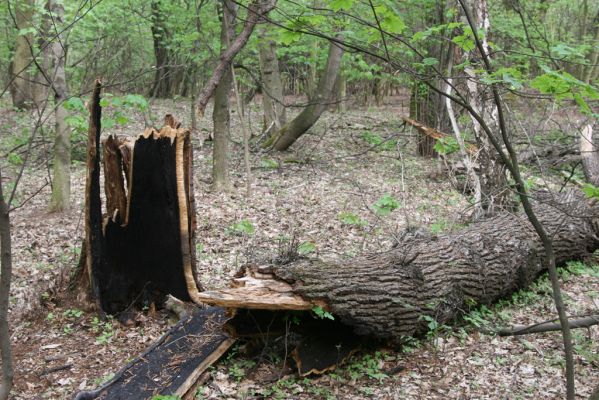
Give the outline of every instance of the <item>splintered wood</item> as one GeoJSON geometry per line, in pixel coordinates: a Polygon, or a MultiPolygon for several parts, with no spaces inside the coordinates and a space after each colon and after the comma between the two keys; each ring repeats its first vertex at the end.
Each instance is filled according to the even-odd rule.
{"type": "Polygon", "coordinates": [[[160,129],[147,129],[135,139],[129,136],[110,136],[100,142],[101,115],[100,98],[101,84],[97,81],[91,103],[91,114],[89,131],[86,191],[85,239],[81,265],[83,269],[79,275],[81,292],[94,299],[105,313],[118,314],[136,305],[161,304],[168,293],[184,301],[192,300],[198,303],[197,294],[200,287],[195,268],[195,238],[196,222],[192,175],[193,161],[190,130],[180,128],[180,124],[169,113],[165,118],[165,125],[160,129]],[[100,151],[103,155],[104,188],[106,203],[103,211],[100,184],[100,151]]]}
{"type": "Polygon", "coordinates": [[[244,272],[246,275],[238,277],[232,280],[229,289],[223,289],[215,291],[210,291],[200,292],[197,297],[199,301],[208,304],[231,308],[241,308],[271,310],[309,310],[319,303],[308,301],[293,292],[293,287],[289,284],[281,280],[275,278],[267,265],[262,267],[246,267],[244,272]]]}
{"type": "MultiPolygon", "coordinates": [[[[407,123],[417,129],[421,133],[426,136],[430,137],[435,140],[437,140],[448,137],[452,137],[452,136],[425,125],[415,120],[411,119],[407,117],[402,117],[405,123],[407,123]]],[[[470,143],[466,143],[466,150],[472,154],[477,152],[478,148],[474,145],[470,143]]]]}

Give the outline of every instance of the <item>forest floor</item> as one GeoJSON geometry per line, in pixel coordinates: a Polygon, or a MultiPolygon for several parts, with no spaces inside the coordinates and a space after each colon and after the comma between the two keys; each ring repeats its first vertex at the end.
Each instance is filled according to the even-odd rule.
{"type": "MultiPolygon", "coordinates": [[[[245,198],[245,179],[238,119],[233,112],[233,156],[231,162],[233,189],[228,193],[211,193],[211,141],[195,152],[195,191],[198,219],[196,248],[202,283],[207,290],[225,286],[239,267],[249,260],[275,256],[292,240],[297,240],[306,256],[340,261],[367,252],[384,251],[394,244],[396,237],[408,227],[419,227],[440,234],[460,228],[468,219],[470,209],[466,197],[449,184],[441,160],[417,158],[414,133],[401,127],[407,99],[393,98],[383,107],[356,109],[346,113],[329,113],[288,152],[281,154],[252,152],[253,196],[245,198]],[[386,194],[395,198],[401,206],[385,218],[374,212],[373,204],[386,194]]],[[[564,397],[564,365],[560,333],[549,333],[516,337],[500,337],[479,333],[492,327],[540,322],[554,317],[548,279],[542,276],[528,291],[522,291],[492,307],[474,308],[453,326],[433,326],[426,337],[409,342],[401,348],[364,348],[333,371],[317,377],[302,378],[283,366],[283,356],[275,346],[252,355],[236,344],[210,371],[205,385],[198,390],[197,398],[362,399],[551,399],[564,397]]],[[[16,193],[16,204],[28,200],[12,213],[14,276],[11,294],[10,320],[16,370],[14,399],[71,399],[78,390],[95,388],[164,333],[176,320],[165,311],[139,311],[132,326],[124,326],[113,320],[100,320],[96,314],[80,308],[67,293],[68,280],[77,266],[82,238],[84,163],[74,162],[72,191],[73,207],[63,214],[48,214],[49,186],[43,187],[47,179],[43,140],[38,142],[16,193]]],[[[560,273],[569,314],[580,315],[599,309],[599,266],[574,262],[560,273]]],[[[586,399],[599,380],[599,327],[574,331],[578,398],[586,399]]],[[[0,107],[0,124],[4,131],[26,135],[30,116],[0,107]]],[[[167,112],[179,117],[187,127],[188,104],[181,101],[154,101],[151,115],[158,120],[167,112]]],[[[145,118],[134,114],[127,125],[111,131],[133,135],[142,132],[145,118]]],[[[250,107],[253,132],[259,131],[259,107],[250,107]]],[[[200,124],[205,135],[211,128],[210,114],[200,124]]],[[[20,160],[13,160],[8,172],[14,178],[20,160]]],[[[4,142],[2,153],[10,146],[4,142]]]]}

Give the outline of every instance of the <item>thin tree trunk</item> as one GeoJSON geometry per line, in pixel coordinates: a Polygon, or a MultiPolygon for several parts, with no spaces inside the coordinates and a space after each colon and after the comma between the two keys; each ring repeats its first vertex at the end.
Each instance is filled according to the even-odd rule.
{"type": "Polygon", "coordinates": [[[154,53],[156,61],[156,69],[153,86],[150,95],[154,97],[164,98],[169,97],[172,93],[173,69],[170,65],[171,61],[169,51],[166,45],[166,41],[168,33],[163,12],[160,8],[161,0],[155,0],[151,2],[151,21],[152,19],[151,29],[153,40],[154,53]]]}
{"type": "Polygon", "coordinates": [[[197,98],[197,111],[200,116],[203,116],[206,107],[210,98],[214,92],[223,75],[230,70],[229,66],[237,53],[244,47],[252,33],[255,26],[260,20],[265,15],[276,6],[276,0],[270,0],[262,4],[256,0],[251,2],[248,7],[248,14],[245,20],[244,26],[241,32],[230,45],[225,52],[220,55],[220,60],[212,75],[202,89],[197,98]]]}
{"type": "Polygon", "coordinates": [[[264,113],[264,127],[267,128],[274,124],[274,129],[279,130],[286,122],[286,112],[284,104],[283,89],[276,52],[276,44],[269,30],[271,26],[263,25],[259,30],[259,49],[260,69],[262,81],[262,98],[264,113]]]}
{"type": "Polygon", "coordinates": [[[593,128],[591,124],[588,124],[581,130],[579,144],[584,174],[588,182],[589,182],[595,186],[599,186],[599,148],[594,144],[593,137],[593,128]]]}
{"type": "Polygon", "coordinates": [[[337,110],[339,113],[343,113],[347,111],[347,79],[344,73],[340,72],[338,76],[336,85],[337,89],[337,110]]]}
{"type": "Polygon", "coordinates": [[[0,169],[0,250],[1,254],[0,259],[1,264],[0,275],[0,350],[2,365],[2,382],[0,382],[0,400],[7,400],[13,384],[14,373],[8,321],[9,297],[12,274],[11,232],[10,228],[9,207],[6,203],[3,193],[2,182],[2,174],[0,169]]]}
{"type": "MultiPolygon", "coordinates": [[[[10,90],[13,106],[22,109],[27,109],[33,106],[33,98],[32,77],[28,70],[29,65],[33,57],[32,53],[33,35],[29,32],[25,34],[18,34],[16,39],[15,52],[10,67],[10,73],[12,81],[10,85],[10,90]]],[[[33,0],[24,0],[15,2],[15,19],[17,31],[26,30],[32,28],[32,22],[35,3],[33,0]]]]}
{"type": "MultiPolygon", "coordinates": [[[[343,54],[343,48],[337,42],[331,42],[330,44],[326,68],[320,78],[315,97],[310,99],[310,103],[299,115],[276,132],[264,143],[263,147],[273,147],[278,151],[283,151],[287,149],[303,134],[314,125],[324,111],[327,109],[340,68],[341,61],[343,54]]],[[[337,35],[336,40],[342,40],[341,35],[337,35]]]]}
{"type": "MultiPolygon", "coordinates": [[[[213,162],[212,175],[213,179],[212,186],[212,191],[226,191],[230,189],[231,185],[229,173],[229,149],[230,127],[230,96],[232,76],[231,68],[229,68],[222,77],[215,91],[213,114],[213,162]]],[[[228,47],[228,38],[234,36],[234,22],[237,11],[237,6],[233,1],[227,0],[223,0],[221,30],[221,56],[225,53],[228,47]]]]}
{"type": "MultiPolygon", "coordinates": [[[[67,112],[63,105],[67,98],[68,91],[65,72],[66,54],[64,47],[64,41],[58,36],[53,42],[50,47],[50,52],[54,67],[54,72],[52,75],[52,88],[54,93],[55,105],[55,135],[53,169],[52,193],[49,207],[50,211],[62,211],[69,208],[70,204],[70,177],[71,153],[70,130],[66,123],[67,112]]],[[[56,26],[62,23],[64,12],[63,6],[55,0],[49,0],[46,5],[47,10],[53,16],[54,31],[58,32],[56,26]]]]}
{"type": "MultiPolygon", "coordinates": [[[[513,208],[510,191],[504,166],[498,155],[494,150],[489,137],[485,133],[477,120],[472,118],[474,135],[479,149],[478,162],[480,166],[479,179],[481,186],[483,208],[488,215],[501,210],[513,208]]],[[[497,118],[497,105],[485,99],[487,97],[485,92],[486,86],[478,82],[474,68],[470,66],[465,68],[465,72],[468,77],[466,83],[471,105],[475,112],[488,121],[492,121],[491,126],[495,132],[499,130],[497,118]]],[[[486,0],[475,1],[469,0],[473,10],[476,28],[485,33],[481,43],[482,49],[488,54],[489,47],[487,41],[490,25],[486,0]]],[[[464,53],[463,58],[468,59],[474,57],[478,59],[479,55],[464,53]]]]}

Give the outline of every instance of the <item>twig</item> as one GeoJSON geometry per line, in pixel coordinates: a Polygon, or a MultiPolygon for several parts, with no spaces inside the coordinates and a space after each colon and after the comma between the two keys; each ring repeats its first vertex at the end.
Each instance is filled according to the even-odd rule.
{"type": "MultiPolygon", "coordinates": [[[[555,319],[547,321],[530,325],[515,325],[511,327],[499,329],[494,332],[500,336],[512,336],[555,331],[560,331],[562,327],[560,323],[553,322],[555,319]]],[[[569,320],[568,324],[571,329],[578,328],[587,328],[594,325],[599,324],[599,313],[582,318],[569,320]]]]}
{"type": "Polygon", "coordinates": [[[62,365],[46,369],[39,373],[38,376],[39,377],[56,372],[67,369],[69,369],[74,365],[70,364],[65,364],[63,365],[62,365]]]}

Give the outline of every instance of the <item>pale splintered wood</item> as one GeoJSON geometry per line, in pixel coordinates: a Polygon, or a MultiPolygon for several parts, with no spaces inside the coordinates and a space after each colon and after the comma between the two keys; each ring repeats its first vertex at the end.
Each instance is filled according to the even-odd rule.
{"type": "Polygon", "coordinates": [[[230,308],[237,308],[275,310],[308,310],[317,305],[322,305],[315,301],[307,301],[297,294],[293,293],[293,287],[289,284],[281,280],[275,279],[273,275],[269,273],[261,272],[260,268],[249,268],[245,271],[246,275],[232,280],[230,288],[212,291],[200,292],[197,296],[200,302],[230,308]]]}

